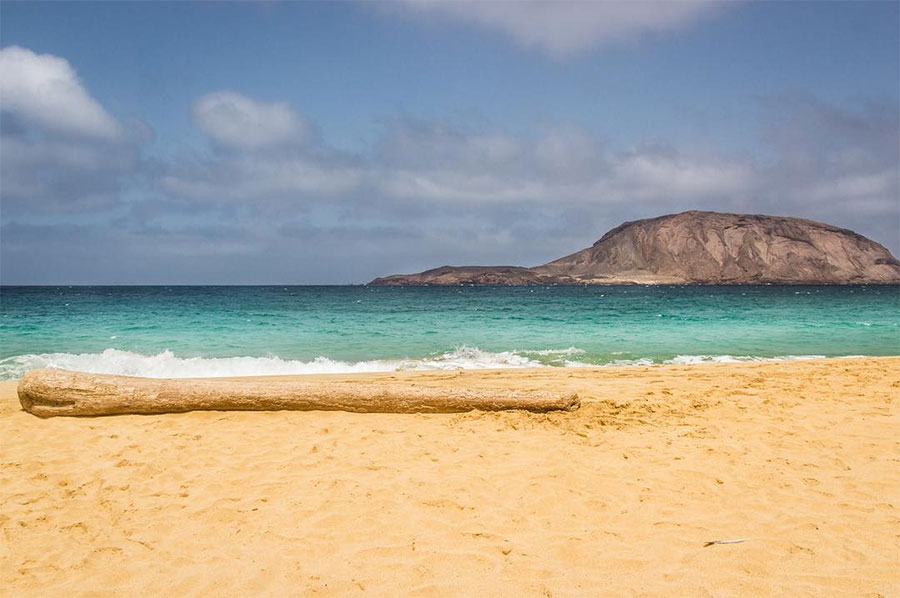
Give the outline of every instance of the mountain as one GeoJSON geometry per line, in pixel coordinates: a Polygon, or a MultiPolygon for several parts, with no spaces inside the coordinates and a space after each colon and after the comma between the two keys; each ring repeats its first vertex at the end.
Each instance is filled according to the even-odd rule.
{"type": "Polygon", "coordinates": [[[681,213],[623,223],[608,232],[590,247],[540,266],[530,268],[513,266],[445,266],[419,273],[375,278],[370,285],[439,285],[484,284],[515,285],[548,284],[850,284],[860,283],[900,284],[900,262],[883,246],[852,231],[813,221],[797,218],[695,211],[681,213]]]}

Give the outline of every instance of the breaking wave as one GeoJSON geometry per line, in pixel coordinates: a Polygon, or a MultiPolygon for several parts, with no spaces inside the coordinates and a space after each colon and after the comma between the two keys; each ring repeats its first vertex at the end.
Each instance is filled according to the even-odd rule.
{"type": "Polygon", "coordinates": [[[560,350],[526,350],[490,352],[473,347],[463,346],[444,353],[417,359],[374,360],[351,362],[319,357],[309,361],[284,359],[277,356],[253,357],[179,357],[167,350],[155,355],[150,355],[110,348],[98,353],[56,353],[32,354],[10,357],[0,360],[0,379],[10,380],[19,378],[32,369],[55,368],[102,374],[112,374],[158,378],[176,378],[381,372],[408,370],[504,369],[509,368],[618,366],[631,365],[725,363],[756,361],[808,359],[824,357],[819,355],[770,357],[715,355],[679,355],[669,359],[623,359],[571,360],[566,358],[577,355],[584,355],[586,351],[573,347],[560,350]]]}
{"type": "Polygon", "coordinates": [[[253,357],[179,357],[167,350],[155,355],[147,355],[110,348],[98,353],[52,353],[21,355],[0,360],[0,379],[16,379],[30,370],[41,368],[56,368],[95,373],[162,378],[175,378],[311,374],[382,372],[404,370],[442,370],[540,367],[544,364],[513,352],[487,352],[471,347],[460,347],[436,356],[419,359],[377,360],[350,362],[321,357],[308,361],[284,359],[277,356],[253,357]]]}

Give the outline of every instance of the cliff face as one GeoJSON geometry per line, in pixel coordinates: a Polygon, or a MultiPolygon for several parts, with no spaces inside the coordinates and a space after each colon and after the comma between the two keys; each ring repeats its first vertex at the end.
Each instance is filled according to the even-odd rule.
{"type": "Polygon", "coordinates": [[[370,284],[380,285],[533,284],[760,284],[764,283],[813,284],[900,283],[900,263],[881,245],[851,231],[812,221],[794,218],[693,211],[625,223],[608,232],[591,247],[534,268],[510,267],[443,267],[416,274],[390,276],[373,280],[370,284]]]}

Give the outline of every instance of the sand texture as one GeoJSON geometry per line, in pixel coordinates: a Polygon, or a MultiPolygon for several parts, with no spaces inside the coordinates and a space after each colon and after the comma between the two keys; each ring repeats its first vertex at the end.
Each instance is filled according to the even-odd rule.
{"type": "Polygon", "coordinates": [[[442,388],[511,389],[578,393],[583,405],[577,411],[548,413],[366,414],[334,411],[221,412],[40,419],[21,410],[14,382],[0,384],[0,596],[101,596],[899,596],[900,589],[900,358],[859,358],[801,362],[589,369],[556,369],[392,374],[316,377],[328,381],[368,380],[442,388]],[[718,540],[747,540],[739,543],[704,544],[718,540]]]}
{"type": "Polygon", "coordinates": [[[355,382],[305,381],[297,378],[269,380],[199,379],[162,379],[90,374],[64,370],[42,369],[30,371],[19,383],[17,393],[23,409],[39,417],[177,413],[197,410],[242,411],[308,410],[329,411],[336,410],[365,413],[455,413],[475,410],[488,411],[519,409],[535,412],[578,409],[579,402],[576,394],[501,388],[472,389],[465,386],[436,387],[408,383],[393,383],[359,380],[355,382]]]}

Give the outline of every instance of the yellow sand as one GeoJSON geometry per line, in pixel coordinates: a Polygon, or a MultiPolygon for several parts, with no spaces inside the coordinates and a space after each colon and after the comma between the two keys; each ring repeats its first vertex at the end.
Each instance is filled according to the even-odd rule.
{"type": "Polygon", "coordinates": [[[20,411],[13,382],[0,385],[0,553],[4,596],[900,596],[900,357],[761,364],[371,375],[437,385],[498,386],[577,391],[585,402],[578,412],[537,415],[519,412],[451,415],[396,415],[331,412],[200,412],[172,415],[42,420],[20,411]],[[747,542],[704,546],[705,541],[747,538],[747,542]]]}

